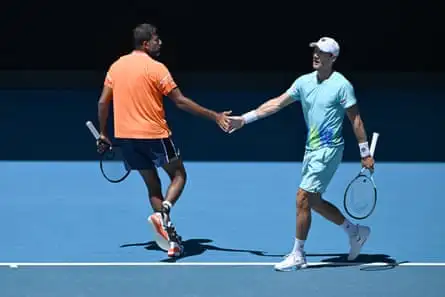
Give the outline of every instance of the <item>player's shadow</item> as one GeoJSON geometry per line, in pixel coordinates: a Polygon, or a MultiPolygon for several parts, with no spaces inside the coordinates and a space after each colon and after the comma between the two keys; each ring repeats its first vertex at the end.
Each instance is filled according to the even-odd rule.
{"type": "MultiPolygon", "coordinates": [[[[189,239],[184,241],[183,240],[184,253],[180,257],[172,258],[167,258],[160,261],[163,262],[172,262],[189,257],[201,255],[207,251],[235,252],[240,253],[247,253],[258,256],[271,257],[264,252],[256,250],[236,249],[219,247],[210,243],[213,241],[209,239],[189,239]]],[[[143,243],[125,244],[120,247],[126,247],[143,246],[146,250],[151,251],[160,251],[165,253],[166,252],[159,248],[155,241],[148,241],[150,242],[143,243]]]]}
{"type": "MultiPolygon", "coordinates": [[[[317,264],[312,264],[307,268],[329,268],[355,266],[363,266],[360,270],[370,271],[391,269],[396,267],[403,262],[398,262],[390,256],[385,254],[361,254],[353,261],[348,261],[347,254],[313,254],[309,253],[305,256],[309,258],[323,258],[317,264]]],[[[282,258],[286,255],[278,254],[269,254],[263,251],[242,249],[224,248],[211,244],[213,241],[209,239],[189,239],[184,241],[183,240],[184,252],[180,257],[172,258],[166,258],[160,261],[163,262],[176,262],[177,260],[200,255],[208,251],[234,252],[239,253],[246,253],[262,257],[269,257],[282,258]]],[[[143,243],[134,243],[121,245],[122,248],[129,247],[143,247],[148,251],[159,251],[164,253],[166,252],[159,248],[155,241],[151,241],[143,243]]]]}
{"type": "Polygon", "coordinates": [[[350,261],[347,259],[348,255],[346,254],[307,254],[307,257],[319,257],[323,258],[320,262],[315,265],[309,266],[309,268],[341,267],[354,266],[363,266],[361,270],[371,271],[378,270],[382,270],[391,269],[396,267],[400,264],[406,262],[397,262],[397,260],[388,255],[384,254],[360,254],[354,261],[350,261]]]}

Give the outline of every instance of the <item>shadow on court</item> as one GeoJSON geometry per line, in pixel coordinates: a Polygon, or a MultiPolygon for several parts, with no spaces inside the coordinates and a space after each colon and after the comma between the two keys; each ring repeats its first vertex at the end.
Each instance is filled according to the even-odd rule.
{"type": "MultiPolygon", "coordinates": [[[[169,258],[160,261],[163,262],[174,262],[178,260],[194,256],[200,255],[208,251],[234,252],[239,253],[247,253],[259,256],[266,256],[270,257],[270,255],[266,255],[263,251],[251,250],[239,249],[225,248],[219,247],[215,245],[209,244],[213,241],[209,239],[189,239],[184,241],[183,242],[184,249],[184,253],[181,257],[175,258],[169,258]]],[[[143,246],[146,250],[151,251],[164,251],[160,249],[154,241],[149,241],[151,242],[142,243],[126,244],[121,246],[122,248],[126,247],[143,246]]]]}
{"type": "Polygon", "coordinates": [[[347,254],[308,254],[307,257],[321,257],[323,258],[320,263],[308,268],[327,268],[358,266],[365,265],[364,267],[360,268],[360,270],[365,271],[375,271],[392,269],[396,267],[402,263],[407,263],[408,261],[401,262],[397,262],[395,259],[388,255],[382,254],[361,254],[353,261],[348,261],[347,254]],[[365,266],[367,264],[376,264],[371,266],[365,266]],[[325,257],[330,257],[328,258],[324,258],[325,257]]]}
{"type": "Polygon", "coordinates": [[[310,254],[307,256],[318,257],[331,257],[321,260],[321,262],[336,263],[345,263],[347,262],[352,264],[356,263],[361,264],[380,263],[391,264],[395,264],[398,262],[389,255],[381,254],[360,254],[355,261],[347,261],[347,254],[310,254]]]}
{"type": "MultiPolygon", "coordinates": [[[[355,261],[347,261],[347,254],[341,253],[343,254],[307,254],[306,257],[314,257],[323,258],[319,264],[312,268],[335,267],[341,267],[359,265],[377,263],[381,263],[386,269],[390,266],[397,266],[398,262],[390,256],[385,254],[361,254],[355,261]]],[[[167,258],[160,261],[163,262],[174,262],[178,260],[190,257],[202,255],[207,251],[235,252],[238,253],[247,253],[262,257],[268,257],[283,258],[285,254],[268,254],[267,252],[256,250],[237,249],[229,248],[222,248],[210,243],[214,242],[210,239],[190,239],[183,241],[184,249],[184,253],[181,257],[175,258],[167,258]]],[[[130,247],[143,247],[148,251],[156,251],[165,252],[161,249],[160,249],[154,241],[148,241],[150,242],[127,244],[121,245],[121,248],[130,247]]],[[[379,266],[375,266],[376,270],[379,266]]]]}

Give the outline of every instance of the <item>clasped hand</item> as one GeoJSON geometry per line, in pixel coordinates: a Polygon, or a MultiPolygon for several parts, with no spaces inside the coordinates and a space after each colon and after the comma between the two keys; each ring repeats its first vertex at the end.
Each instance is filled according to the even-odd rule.
{"type": "Polygon", "coordinates": [[[232,133],[241,128],[244,126],[244,119],[240,116],[229,116],[231,113],[231,111],[224,111],[226,112],[219,113],[216,118],[216,121],[219,126],[223,131],[228,133],[232,133]]]}

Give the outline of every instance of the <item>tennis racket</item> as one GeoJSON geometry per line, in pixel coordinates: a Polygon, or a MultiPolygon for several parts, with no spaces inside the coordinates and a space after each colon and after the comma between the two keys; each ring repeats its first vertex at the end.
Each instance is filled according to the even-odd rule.
{"type": "Polygon", "coordinates": [[[97,141],[98,149],[100,155],[100,159],[99,163],[101,172],[105,179],[112,183],[119,183],[126,179],[129,175],[131,171],[130,167],[127,164],[123,156],[121,148],[117,144],[110,145],[99,139],[101,138],[99,133],[91,121],[87,121],[86,125],[96,140],[97,141]]]}
{"type": "MultiPolygon", "coordinates": [[[[363,167],[359,173],[348,185],[344,194],[344,208],[347,214],[351,217],[358,220],[362,220],[370,216],[373,212],[376,206],[377,200],[377,188],[371,171],[368,175],[365,172],[366,168],[363,167]]],[[[379,136],[379,133],[373,133],[373,137],[371,142],[370,153],[373,157],[379,136]]]]}

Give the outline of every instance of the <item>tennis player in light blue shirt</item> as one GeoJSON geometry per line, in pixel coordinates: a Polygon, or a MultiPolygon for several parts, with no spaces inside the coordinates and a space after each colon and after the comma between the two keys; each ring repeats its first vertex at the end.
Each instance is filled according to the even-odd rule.
{"type": "Polygon", "coordinates": [[[350,246],[348,261],[356,259],[369,236],[371,230],[368,226],[354,225],[331,203],[323,199],[322,195],[326,190],[342,160],[344,145],[342,133],[345,113],[352,124],[355,135],[357,139],[362,166],[370,170],[374,170],[374,161],[370,153],[366,132],[359,111],[357,102],[352,84],[340,73],[333,69],[333,65],[339,55],[340,49],[338,43],[332,38],[324,37],[319,40],[309,44],[313,49],[313,72],[301,76],[296,79],[289,89],[279,96],[265,102],[256,109],[239,116],[231,116],[232,126],[231,133],[248,124],[271,115],[294,102],[299,102],[302,107],[303,114],[308,130],[303,161],[301,180],[297,195],[297,221],[295,242],[292,252],[281,262],[275,265],[275,270],[292,270],[306,267],[307,263],[304,248],[311,224],[311,209],[335,224],[342,227],[348,235],[350,246]]]}

